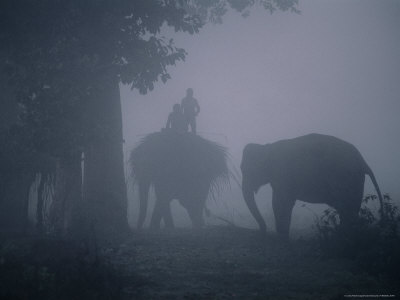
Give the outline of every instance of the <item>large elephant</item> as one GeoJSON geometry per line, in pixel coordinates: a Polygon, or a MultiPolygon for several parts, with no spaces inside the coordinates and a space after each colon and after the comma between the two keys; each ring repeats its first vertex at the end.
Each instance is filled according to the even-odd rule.
{"type": "Polygon", "coordinates": [[[164,131],[147,135],[136,148],[132,151],[130,160],[134,177],[139,189],[140,210],[137,228],[142,229],[147,212],[149,188],[153,184],[156,196],[156,200],[150,227],[159,229],[162,218],[166,226],[170,228],[174,227],[173,219],[171,214],[170,202],[176,198],[187,211],[194,227],[200,227],[204,224],[203,215],[206,200],[213,188],[228,180],[228,171],[225,148],[194,134],[164,131]]]}
{"type": "Polygon", "coordinates": [[[255,144],[249,144],[244,148],[241,165],[242,177],[242,190],[245,201],[250,211],[257,222],[261,231],[266,231],[266,225],[255,202],[255,194],[261,186],[270,183],[273,192],[272,203],[275,218],[276,230],[279,235],[288,238],[292,212],[296,199],[310,203],[325,203],[337,210],[342,224],[349,224],[357,218],[363,196],[365,174],[369,175],[377,192],[382,212],[382,196],[374,175],[358,150],[351,144],[332,136],[317,134],[310,134],[304,136],[280,141],[270,144],[263,145],[255,144]]]}

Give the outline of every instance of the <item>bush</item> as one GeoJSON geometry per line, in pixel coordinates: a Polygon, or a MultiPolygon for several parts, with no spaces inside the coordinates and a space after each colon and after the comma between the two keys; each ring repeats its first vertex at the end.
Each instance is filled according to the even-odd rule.
{"type": "Polygon", "coordinates": [[[393,279],[400,280],[400,273],[398,269],[400,265],[400,238],[399,234],[400,224],[400,216],[398,208],[388,194],[384,196],[384,218],[380,220],[367,204],[377,198],[373,195],[368,195],[363,200],[363,204],[360,210],[359,218],[351,228],[345,228],[339,224],[339,217],[336,211],[332,209],[325,210],[322,216],[318,218],[316,223],[318,243],[323,256],[331,258],[344,258],[354,260],[356,267],[370,274],[387,276],[393,279]]]}

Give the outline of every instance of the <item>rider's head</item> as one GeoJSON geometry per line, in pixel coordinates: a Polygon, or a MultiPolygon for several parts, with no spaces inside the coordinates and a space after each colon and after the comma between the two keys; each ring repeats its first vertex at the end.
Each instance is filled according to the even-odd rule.
{"type": "Polygon", "coordinates": [[[181,112],[181,108],[180,104],[174,104],[173,107],[173,111],[176,112],[181,112]]]}
{"type": "Polygon", "coordinates": [[[186,93],[188,97],[192,97],[193,95],[193,89],[192,88],[188,88],[186,92],[186,93]]]}

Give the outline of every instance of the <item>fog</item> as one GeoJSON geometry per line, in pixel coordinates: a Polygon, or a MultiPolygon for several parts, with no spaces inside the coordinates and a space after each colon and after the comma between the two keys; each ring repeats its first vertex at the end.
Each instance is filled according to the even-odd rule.
{"type": "MultiPolygon", "coordinates": [[[[160,34],[174,39],[177,46],[185,49],[188,54],[186,60],[169,69],[172,78],[166,84],[156,83],[154,90],[143,96],[126,86],[121,86],[126,161],[133,147],[144,135],[157,131],[164,127],[173,104],[181,102],[187,88],[192,87],[202,109],[197,119],[198,134],[228,147],[234,166],[238,171],[243,147],[248,143],[269,143],[314,132],[332,135],[352,143],[358,148],[374,172],[382,191],[390,194],[395,200],[400,198],[398,182],[400,175],[399,141],[400,113],[400,35],[399,30],[400,1],[310,1],[300,0],[301,14],[277,12],[272,15],[263,10],[252,10],[250,16],[245,19],[236,13],[229,13],[221,25],[206,25],[198,35],[177,34],[167,28],[160,34]]],[[[243,201],[238,185],[232,180],[230,190],[225,190],[208,205],[215,214],[226,217],[236,224],[251,227],[256,225],[243,201]]],[[[312,205],[307,204],[307,208],[302,207],[299,203],[293,213],[293,226],[309,226],[313,216],[309,209],[318,210],[312,205]]],[[[265,186],[257,195],[257,201],[263,214],[268,216],[267,225],[272,224],[271,189],[265,186]]],[[[135,224],[138,205],[137,198],[130,185],[129,192],[129,216],[131,224],[135,224]]],[[[184,210],[175,204],[172,209],[178,226],[189,224],[184,210]]],[[[369,177],[366,181],[365,194],[374,193],[369,177]]]]}

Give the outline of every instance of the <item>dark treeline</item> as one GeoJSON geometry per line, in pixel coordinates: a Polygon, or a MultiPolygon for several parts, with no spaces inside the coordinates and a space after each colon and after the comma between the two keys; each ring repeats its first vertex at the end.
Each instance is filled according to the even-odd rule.
{"type": "Polygon", "coordinates": [[[175,30],[192,34],[196,33],[208,22],[220,23],[224,14],[231,8],[246,16],[250,7],[257,4],[272,12],[278,9],[296,11],[296,1],[195,1],[109,1],[2,1],[0,8],[1,106],[1,152],[0,227],[2,232],[27,232],[29,226],[28,217],[29,199],[37,198],[35,230],[41,233],[63,234],[85,232],[85,228],[95,228],[99,236],[127,231],[128,227],[126,215],[127,201],[124,173],[122,146],[123,142],[121,107],[118,84],[127,84],[143,93],[152,90],[156,81],[166,82],[170,78],[166,68],[185,58],[185,50],[176,46],[173,41],[159,36],[161,26],[169,26],[175,30]]]}

